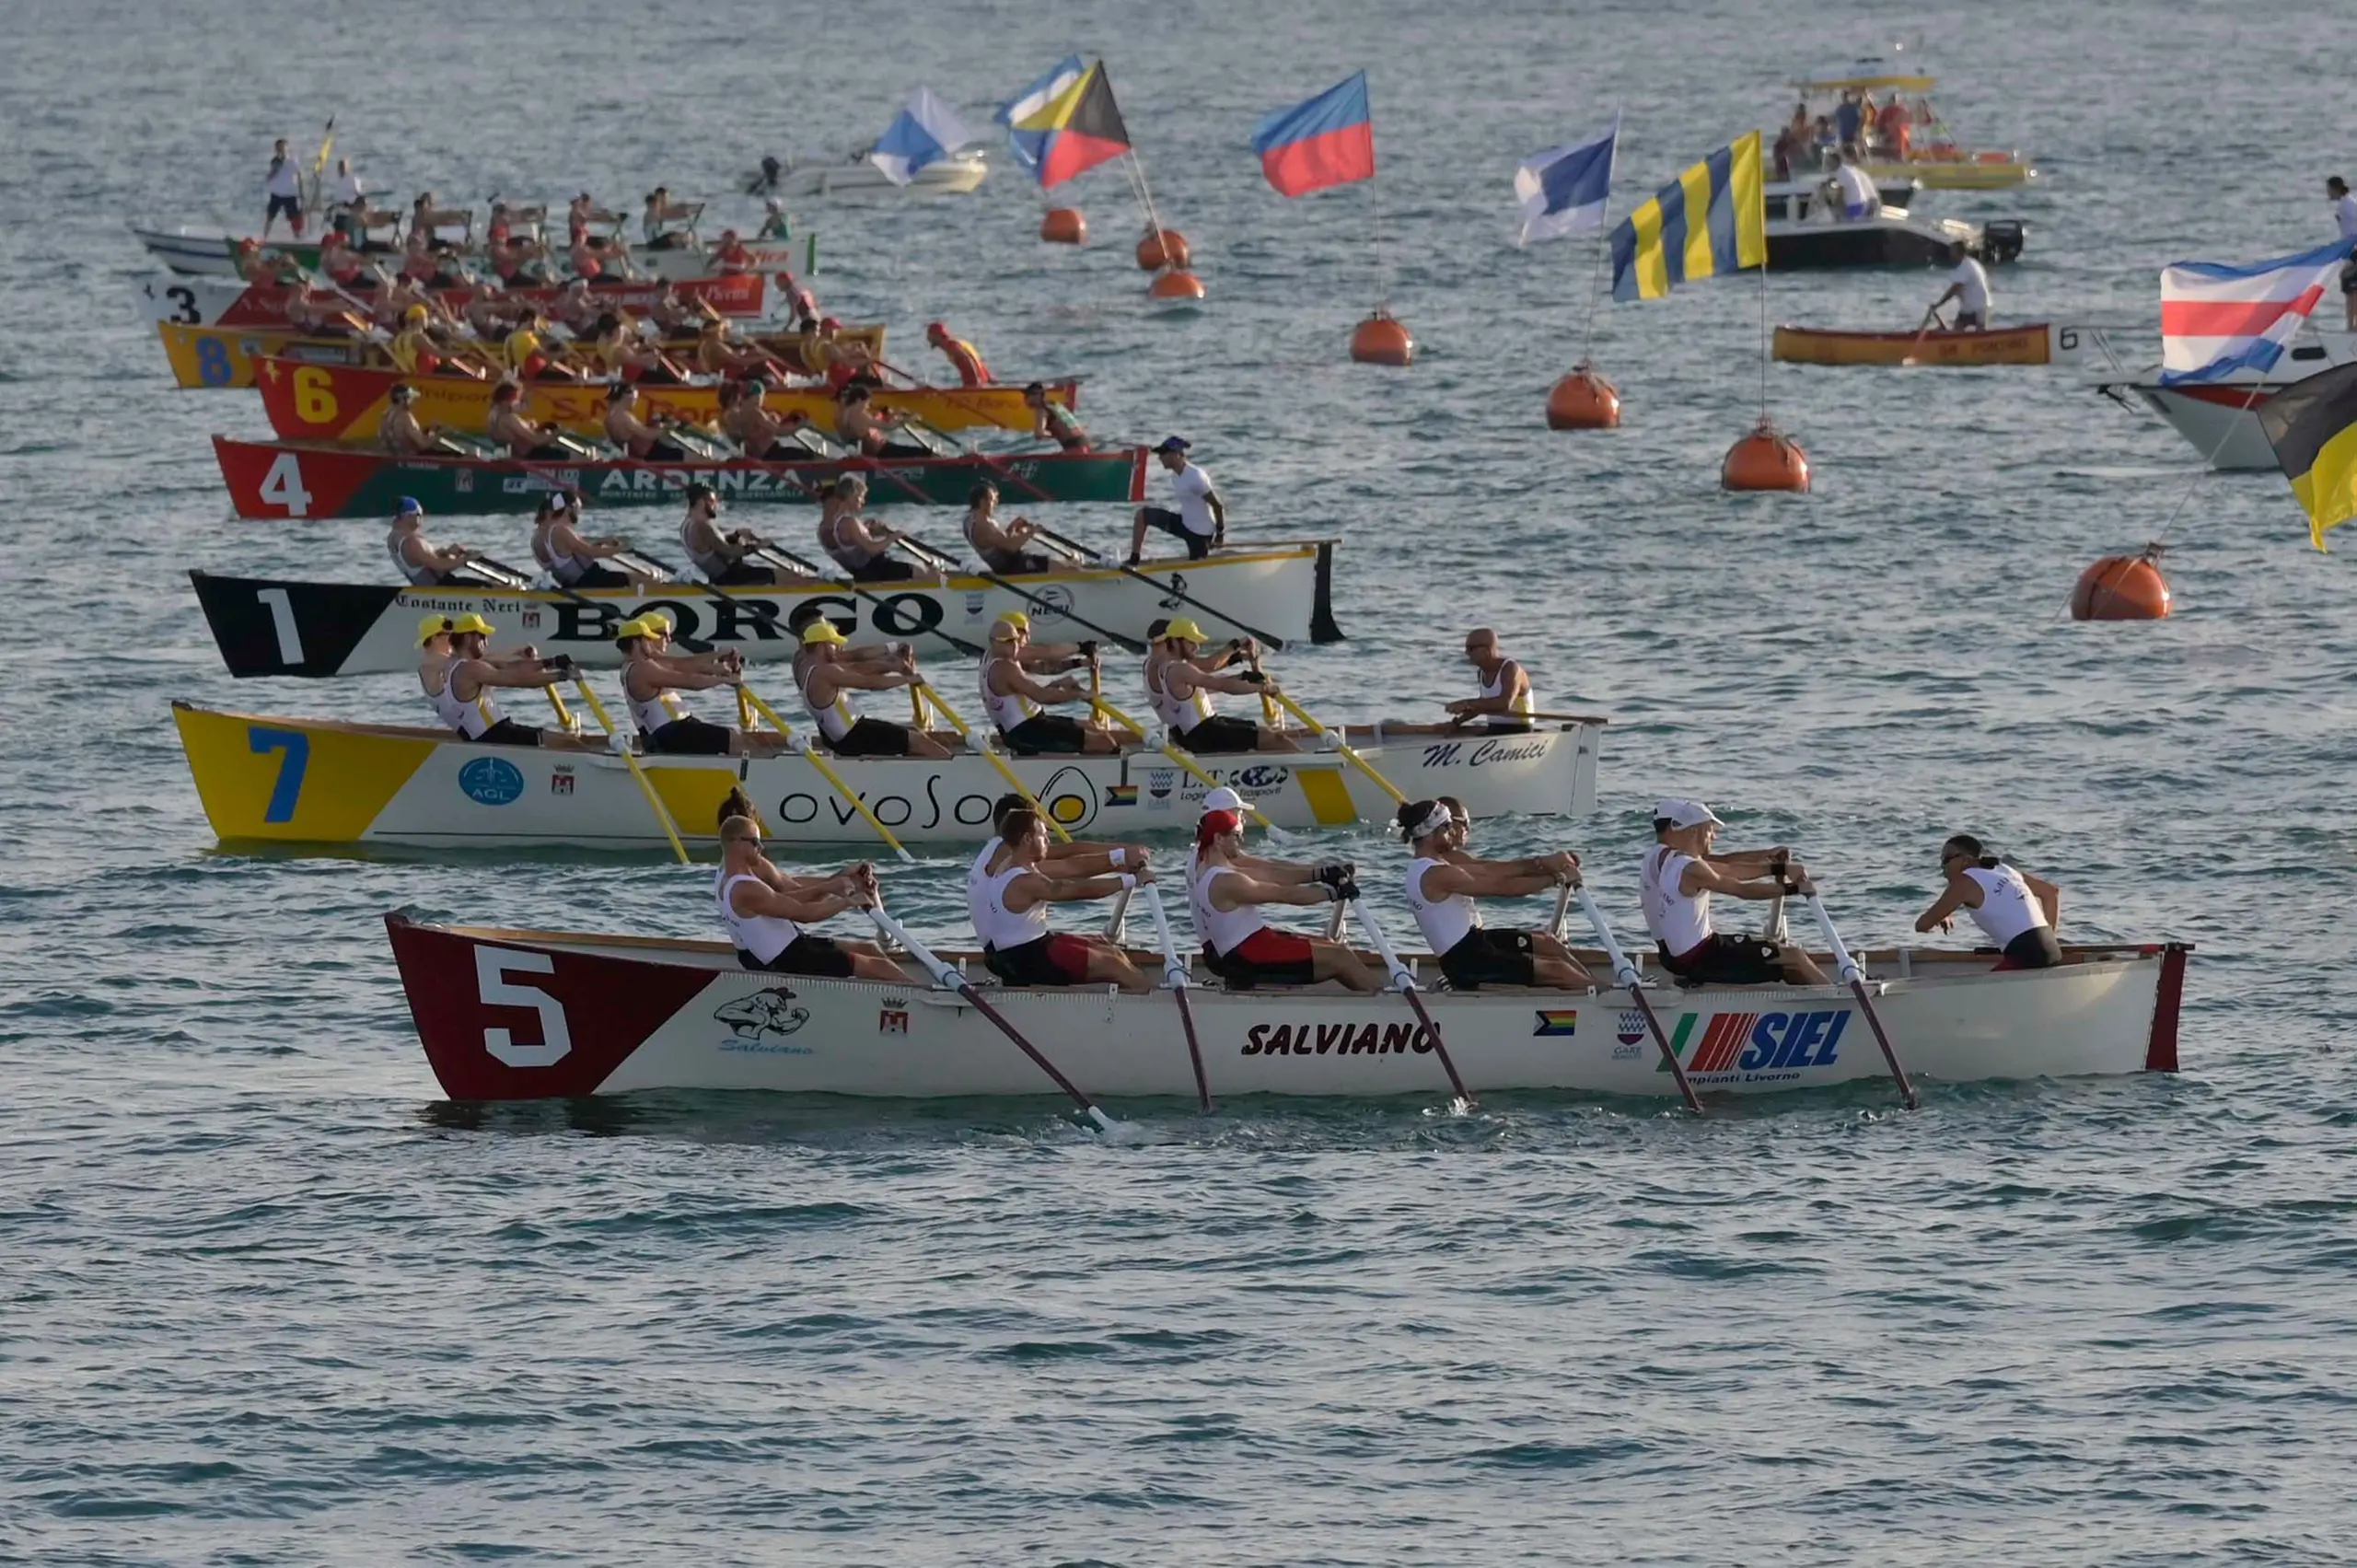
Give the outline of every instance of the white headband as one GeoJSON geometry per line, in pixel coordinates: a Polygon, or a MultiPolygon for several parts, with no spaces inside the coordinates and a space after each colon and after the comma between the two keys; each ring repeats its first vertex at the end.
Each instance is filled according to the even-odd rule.
{"type": "Polygon", "coordinates": [[[1432,810],[1411,832],[1411,839],[1425,837],[1440,831],[1452,822],[1453,816],[1446,806],[1435,803],[1432,810]]]}

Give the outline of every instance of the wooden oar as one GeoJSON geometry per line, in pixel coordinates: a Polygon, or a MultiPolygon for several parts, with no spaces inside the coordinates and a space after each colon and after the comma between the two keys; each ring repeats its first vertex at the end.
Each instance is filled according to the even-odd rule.
{"type": "Polygon", "coordinates": [[[1173,993],[1178,1005],[1199,1096],[1200,1109],[1207,1113],[1213,1109],[1189,995],[1191,978],[1188,963],[1178,956],[1157,885],[1147,883],[1143,886],[1165,961],[1165,984],[1173,993]]]}
{"type": "Polygon", "coordinates": [[[691,864],[669,812],[644,770],[628,738],[620,736],[586,675],[576,672],[575,678],[578,691],[626,765],[657,820],[681,865],[691,864]]]}
{"type": "Polygon", "coordinates": [[[1625,989],[1643,1016],[1688,1109],[1698,1115],[1704,1111],[1647,997],[1637,970],[1617,942],[1603,913],[1583,883],[1577,889],[1577,898],[1610,964],[1615,982],[1625,989]]]}
{"type": "Polygon", "coordinates": [[[1068,830],[1028,788],[1004,760],[986,744],[977,744],[970,726],[940,696],[929,683],[921,680],[912,684],[911,691],[919,692],[967,740],[970,749],[988,761],[1005,782],[1039,816],[1062,841],[1071,843],[1072,836],[1068,830]]]}
{"type": "MultiPolygon", "coordinates": [[[[1216,780],[1167,739],[1159,749],[1162,754],[1211,790],[1220,787],[1216,780]]],[[[1102,698],[1092,698],[1092,704],[1097,710],[1112,717],[1143,739],[1147,732],[1120,709],[1102,698]]],[[[1265,830],[1274,827],[1259,809],[1246,801],[1242,807],[1265,830]]]]}
{"type": "Polygon", "coordinates": [[[892,939],[919,961],[941,988],[956,992],[1021,1050],[1101,1131],[1110,1132],[1117,1123],[1074,1084],[965,979],[918,941],[879,906],[871,906],[867,912],[879,932],[892,939]]]}
{"type": "Polygon", "coordinates": [[[1936,308],[1927,310],[1925,320],[1910,344],[1907,354],[1903,355],[1898,363],[1901,367],[1910,367],[1919,365],[1914,353],[1935,325],[1945,327],[1945,323],[1938,318],[1936,308]]]}
{"type": "Polygon", "coordinates": [[[1281,693],[1274,693],[1276,702],[1301,720],[1315,734],[1320,737],[1333,736],[1339,753],[1354,765],[1397,804],[1407,805],[1407,797],[1344,739],[1323,725],[1291,698],[1281,693]]]}
{"type": "Polygon", "coordinates": [[[1385,963],[1395,990],[1404,997],[1431,1039],[1435,1054],[1442,1064],[1458,1102],[1468,1110],[1477,1108],[1478,1103],[1467,1087],[1446,1047],[1442,1035],[1424,1005],[1411,972],[1402,963],[1364,901],[1353,900],[1353,906],[1363,928],[1385,963]]]}
{"type": "MultiPolygon", "coordinates": [[[[1132,653],[1144,654],[1147,645],[1086,619],[1068,607],[1055,605],[984,568],[977,568],[970,574],[1021,598],[1046,618],[1062,616],[1132,653]]],[[[905,535],[894,541],[916,559],[938,571],[966,573],[958,562],[920,539],[905,535]]]]}
{"type": "Polygon", "coordinates": [[[770,721],[782,736],[787,736],[795,751],[808,761],[845,801],[850,804],[902,862],[914,865],[914,859],[889,829],[881,822],[865,802],[853,793],[815,745],[794,737],[791,728],[759,694],[741,684],[737,688],[740,700],[770,721]]]}
{"type": "Polygon", "coordinates": [[[1909,1110],[1919,1109],[1918,1098],[1871,1001],[1863,970],[1845,947],[1818,895],[1813,889],[1806,894],[1807,902],[1817,922],[1842,981],[1851,987],[1879,1046],[1894,1083],[1909,1110]]]}
{"type": "Polygon", "coordinates": [[[1283,650],[1287,640],[1245,622],[1228,613],[1182,590],[1175,581],[1167,583],[1139,568],[1117,561],[1083,543],[1035,524],[1033,537],[1064,547],[1099,569],[1111,569],[1145,584],[1160,594],[1192,607],[1213,618],[1246,633],[1271,649],[1283,650]]]}

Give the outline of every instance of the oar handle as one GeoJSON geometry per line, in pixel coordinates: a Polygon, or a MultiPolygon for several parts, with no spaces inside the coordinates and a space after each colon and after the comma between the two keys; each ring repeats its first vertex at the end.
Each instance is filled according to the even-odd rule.
{"type": "Polygon", "coordinates": [[[1864,983],[1865,977],[1863,969],[1855,960],[1840,935],[1819,896],[1813,892],[1806,896],[1806,901],[1816,920],[1829,952],[1835,960],[1839,975],[1843,983],[1855,985],[1864,983]]]}
{"type": "Polygon", "coordinates": [[[1148,883],[1140,885],[1154,923],[1164,959],[1166,985],[1172,990],[1185,990],[1190,983],[1190,967],[1178,957],[1166,909],[1157,886],[1148,883]]]}
{"type": "Polygon", "coordinates": [[[1574,892],[1584,913],[1589,921],[1600,946],[1605,950],[1616,983],[1634,992],[1642,983],[1638,971],[1617,940],[1607,920],[1589,889],[1584,884],[1567,892],[1574,892]]]}

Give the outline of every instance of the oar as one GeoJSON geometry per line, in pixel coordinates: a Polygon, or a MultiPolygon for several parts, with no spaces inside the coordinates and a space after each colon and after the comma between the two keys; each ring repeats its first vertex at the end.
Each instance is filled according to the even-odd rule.
{"type": "Polygon", "coordinates": [[[1179,1011],[1184,1034],[1197,1086],[1201,1109],[1207,1114],[1213,1109],[1189,996],[1190,975],[1188,965],[1178,954],[1158,887],[1149,882],[1142,886],[1154,921],[1165,962],[1166,986],[1172,991],[1179,1011]]]}
{"type": "Polygon", "coordinates": [[[1403,995],[1433,1041],[1434,1052],[1444,1068],[1458,1102],[1469,1110],[1476,1108],[1478,1104],[1464,1083],[1448,1052],[1440,1031],[1424,1005],[1411,970],[1402,963],[1364,901],[1353,900],[1361,924],[1388,970],[1394,989],[1403,995]]]}
{"type": "Polygon", "coordinates": [[[1017,795],[1028,805],[1060,839],[1066,842],[1072,842],[1072,834],[1028,788],[1003,758],[985,744],[977,744],[968,725],[927,682],[918,681],[911,689],[923,694],[968,742],[970,749],[984,758],[1017,795]]]}
{"type": "Polygon", "coordinates": [[[1407,805],[1407,797],[1343,738],[1328,728],[1289,697],[1281,692],[1273,694],[1277,703],[1302,721],[1315,734],[1322,738],[1333,735],[1339,753],[1354,765],[1397,804],[1407,805]]]}
{"type": "Polygon", "coordinates": [[[940,987],[956,992],[1019,1048],[1051,1080],[1085,1112],[1100,1131],[1110,1132],[1117,1123],[1074,1084],[965,979],[918,941],[879,906],[871,906],[867,912],[879,931],[917,958],[940,987]]]}
{"type": "Polygon", "coordinates": [[[1845,947],[1818,895],[1813,889],[1805,896],[1844,982],[1851,987],[1878,1044],[1894,1082],[1908,1109],[1918,1109],[1919,1099],[1872,1003],[1863,970],[1845,947]]]}
{"type": "MultiPolygon", "coordinates": [[[[976,568],[972,574],[1022,599],[1045,617],[1063,617],[1132,653],[1145,653],[1147,645],[1086,619],[1068,607],[1052,604],[985,568],[976,568]]],[[[962,573],[966,570],[953,558],[946,555],[924,541],[908,535],[895,541],[920,562],[939,571],[962,573]]]]}
{"type": "MultiPolygon", "coordinates": [[[[888,607],[883,599],[860,587],[856,580],[845,575],[830,576],[812,562],[766,538],[756,538],[756,546],[772,552],[797,569],[808,573],[819,586],[833,587],[845,591],[882,610],[888,607]]],[[[929,633],[947,643],[963,656],[980,657],[985,651],[982,647],[959,638],[936,625],[929,630],[929,633]]]]}
{"type": "MultiPolygon", "coordinates": [[[[1273,697],[1264,687],[1260,693],[1263,725],[1273,732],[1282,727],[1278,710],[1273,697]]],[[[1256,644],[1255,649],[1248,656],[1248,667],[1258,679],[1265,682],[1265,675],[1256,644]]]]}
{"type": "MultiPolygon", "coordinates": [[[[1163,755],[1210,789],[1220,788],[1216,780],[1167,739],[1159,749],[1163,755]]],[[[1100,698],[1092,698],[1093,706],[1102,713],[1109,715],[1143,738],[1146,734],[1145,730],[1112,703],[1100,698]]],[[[1273,826],[1260,809],[1245,801],[1243,808],[1263,830],[1271,830],[1273,826]]]]}
{"type": "MultiPolygon", "coordinates": [[[[615,607],[603,605],[557,580],[550,574],[549,578],[552,591],[576,605],[604,612],[615,607]]],[[[712,651],[714,645],[707,641],[675,631],[674,639],[691,653],[701,655],[712,651]]],[[[497,562],[491,562],[503,570],[523,576],[517,569],[497,562]]],[[[528,582],[534,579],[526,576],[528,582]]]]}
{"type": "Polygon", "coordinates": [[[644,770],[628,738],[619,736],[606,710],[584,674],[576,673],[575,677],[578,691],[611,742],[618,747],[619,752],[661,827],[680,864],[690,864],[691,860],[670,815],[644,770]]]}
{"type": "MultiPolygon", "coordinates": [[[[903,863],[914,864],[914,859],[888,828],[883,824],[863,799],[853,793],[814,744],[799,741],[795,748],[857,812],[903,863]]],[[[792,731],[769,704],[748,686],[738,685],[739,699],[770,721],[782,736],[792,738],[792,731]]]]}
{"type": "Polygon", "coordinates": [[[1611,966],[1615,982],[1626,990],[1643,1016],[1689,1110],[1700,1115],[1704,1109],[1695,1094],[1658,1018],[1646,997],[1638,971],[1617,942],[1602,912],[1584,884],[1577,888],[1577,898],[1611,966]]]}
{"type": "Polygon", "coordinates": [[[1934,308],[1927,311],[1925,320],[1910,344],[1908,353],[1899,360],[1900,367],[1910,367],[1918,365],[1914,352],[1935,325],[1944,326],[1934,308]]]}
{"type": "Polygon", "coordinates": [[[1099,569],[1111,569],[1148,585],[1159,594],[1183,602],[1219,621],[1241,630],[1271,649],[1283,650],[1287,640],[1238,620],[1232,615],[1182,590],[1175,582],[1167,583],[1136,567],[1119,562],[1083,543],[1035,523],[1034,537],[1060,545],[1082,557],[1099,569]]]}

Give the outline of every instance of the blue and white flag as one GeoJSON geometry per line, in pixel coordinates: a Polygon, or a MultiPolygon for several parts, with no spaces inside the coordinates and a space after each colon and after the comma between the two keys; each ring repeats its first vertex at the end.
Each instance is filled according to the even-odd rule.
{"type": "Polygon", "coordinates": [[[1515,187],[1523,220],[1518,243],[1602,230],[1614,168],[1620,118],[1617,113],[1612,127],[1593,141],[1556,147],[1533,156],[1517,167],[1515,187]]]}
{"type": "Polygon", "coordinates": [[[1086,70],[1081,56],[1071,54],[995,111],[993,121],[1007,127],[1010,146],[1014,158],[1027,171],[1037,177],[1044,147],[1055,133],[1051,131],[1025,131],[1016,128],[1024,121],[1037,114],[1078,82],[1086,70]]]}
{"type": "Polygon", "coordinates": [[[910,96],[904,107],[868,153],[868,159],[895,185],[906,185],[923,168],[946,157],[974,139],[966,126],[929,88],[921,87],[910,96]]]}

